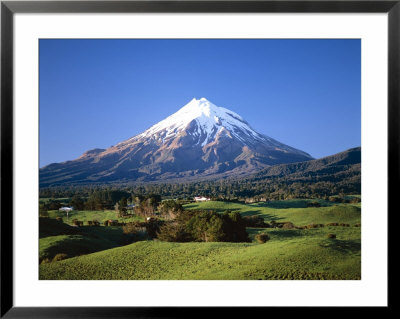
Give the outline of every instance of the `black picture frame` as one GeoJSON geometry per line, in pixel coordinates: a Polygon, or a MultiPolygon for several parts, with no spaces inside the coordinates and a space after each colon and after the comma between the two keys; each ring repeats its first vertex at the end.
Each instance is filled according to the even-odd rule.
{"type": "MultiPolygon", "coordinates": [[[[13,18],[15,13],[90,13],[151,12],[187,13],[192,12],[242,12],[297,13],[301,12],[324,13],[388,13],[388,130],[388,172],[381,172],[388,175],[388,234],[392,234],[389,212],[395,213],[397,206],[397,189],[399,189],[399,149],[400,137],[398,123],[400,115],[400,0],[390,1],[370,0],[340,1],[318,0],[296,1],[269,0],[252,1],[128,1],[1,1],[1,193],[1,209],[0,213],[1,233],[1,317],[16,318],[125,318],[192,317],[194,313],[201,315],[212,310],[208,308],[196,308],[184,307],[180,308],[174,307],[161,308],[127,307],[118,308],[108,307],[66,307],[62,308],[38,307],[31,308],[13,307],[13,221],[12,217],[13,207],[13,18]]],[[[227,310],[221,307],[212,309],[214,315],[225,315],[227,310]]],[[[235,314],[248,314],[248,308],[235,309],[235,314]]],[[[298,313],[305,312],[305,308],[290,308],[298,313]]],[[[382,309],[389,309],[391,305],[389,296],[388,306],[382,309]]],[[[388,236],[388,248],[390,243],[388,236]]]]}

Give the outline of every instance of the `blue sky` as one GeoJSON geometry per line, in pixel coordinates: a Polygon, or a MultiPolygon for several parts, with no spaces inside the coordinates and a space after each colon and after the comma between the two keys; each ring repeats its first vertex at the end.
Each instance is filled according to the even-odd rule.
{"type": "Polygon", "coordinates": [[[309,153],[316,159],[361,145],[361,40],[52,40],[40,40],[40,84],[40,168],[51,163],[75,159],[88,149],[105,148],[138,134],[176,111],[194,98],[204,97],[217,105],[233,110],[247,120],[254,129],[279,141],[309,153]]]}

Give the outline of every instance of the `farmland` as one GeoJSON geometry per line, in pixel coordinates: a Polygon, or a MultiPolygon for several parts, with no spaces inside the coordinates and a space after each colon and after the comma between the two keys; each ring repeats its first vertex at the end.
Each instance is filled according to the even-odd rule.
{"type": "MultiPolygon", "coordinates": [[[[239,213],[243,216],[261,216],[267,223],[276,222],[290,222],[299,227],[290,229],[278,228],[260,228],[246,227],[251,242],[242,243],[222,242],[163,242],[159,240],[141,240],[128,244],[124,244],[121,227],[79,227],[76,234],[46,235],[40,239],[40,252],[42,258],[53,255],[55,252],[69,254],[70,258],[63,260],[44,263],[40,265],[39,278],[51,280],[56,279],[170,279],[250,279],[361,279],[361,226],[361,203],[336,204],[328,201],[318,200],[321,207],[308,207],[309,200],[285,200],[249,204],[225,202],[217,202],[191,203],[184,206],[185,210],[201,209],[222,212],[228,210],[239,213]],[[258,233],[268,233],[270,240],[260,245],[254,238],[258,233]],[[68,251],[68,247],[81,247],[72,249],[80,250],[78,254],[68,251]],[[336,238],[328,238],[328,234],[334,234],[336,238]]],[[[76,213],[75,217],[84,220],[98,219],[99,221],[116,218],[114,211],[83,211],[76,213]]],[[[55,218],[58,212],[49,212],[50,219],[55,218]]],[[[139,217],[128,217],[135,220],[139,217]]]]}

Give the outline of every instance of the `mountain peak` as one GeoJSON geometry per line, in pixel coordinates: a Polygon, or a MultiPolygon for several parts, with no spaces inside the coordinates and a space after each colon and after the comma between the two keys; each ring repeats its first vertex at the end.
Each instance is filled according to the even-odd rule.
{"type": "Polygon", "coordinates": [[[181,110],[186,109],[184,110],[198,111],[205,114],[205,115],[209,116],[211,108],[212,109],[218,109],[220,108],[205,98],[203,97],[199,99],[194,98],[187,104],[180,109],[181,110]]]}
{"type": "Polygon", "coordinates": [[[128,180],[138,181],[204,177],[209,178],[253,173],[271,165],[303,161],[312,159],[310,155],[257,132],[240,116],[229,109],[215,105],[204,97],[198,99],[194,98],[176,112],[151,127],[142,133],[111,147],[106,150],[96,149],[87,152],[76,160],[45,167],[40,172],[41,185],[56,183],[128,180]]]}
{"type": "Polygon", "coordinates": [[[191,133],[197,136],[202,146],[214,140],[218,133],[223,129],[229,131],[231,136],[233,136],[245,143],[246,138],[255,139],[263,142],[266,138],[252,129],[246,121],[241,116],[230,110],[222,107],[217,106],[203,97],[199,99],[194,98],[175,113],[156,124],[141,134],[134,138],[152,137],[157,136],[158,139],[162,139],[163,143],[168,140],[177,136],[180,132],[184,131],[190,126],[196,129],[191,133]]]}

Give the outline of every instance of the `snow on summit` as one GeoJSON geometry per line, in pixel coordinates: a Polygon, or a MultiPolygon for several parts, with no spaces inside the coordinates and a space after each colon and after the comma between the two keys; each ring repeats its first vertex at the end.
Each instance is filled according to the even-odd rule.
{"type": "Polygon", "coordinates": [[[160,138],[164,141],[176,136],[181,132],[187,129],[189,125],[195,126],[195,130],[188,134],[199,137],[199,142],[203,146],[212,141],[225,129],[233,136],[244,142],[248,138],[254,139],[265,142],[266,138],[253,130],[243,118],[234,112],[222,107],[217,106],[203,97],[199,99],[194,98],[187,104],[170,116],[156,124],[141,134],[136,137],[138,138],[149,137],[160,138]]]}

